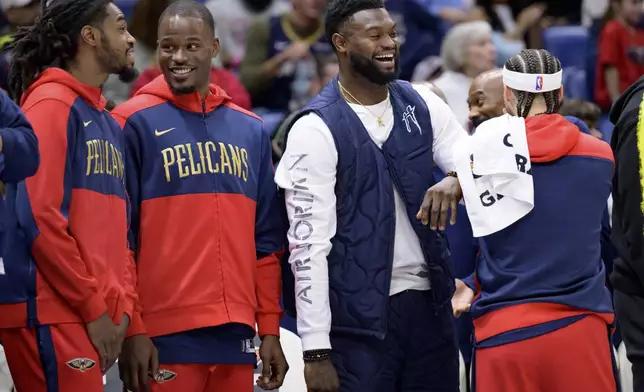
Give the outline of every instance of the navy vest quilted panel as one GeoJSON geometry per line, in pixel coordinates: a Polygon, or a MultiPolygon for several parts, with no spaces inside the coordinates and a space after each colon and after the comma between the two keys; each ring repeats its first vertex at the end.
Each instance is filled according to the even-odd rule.
{"type": "MultiPolygon", "coordinates": [[[[333,331],[373,335],[383,338],[386,332],[386,318],[392,269],[395,222],[394,188],[398,191],[406,206],[409,219],[418,237],[429,268],[435,307],[442,307],[449,303],[454,289],[454,284],[446,242],[442,234],[431,230],[416,219],[425,191],[434,184],[432,149],[433,138],[430,116],[425,102],[409,83],[400,81],[390,84],[390,95],[395,121],[391,134],[381,149],[373,142],[359,118],[343,99],[338,89],[337,80],[333,80],[300,113],[316,112],[325,122],[333,135],[338,155],[336,190],[337,206],[337,230],[328,260],[333,331]]],[[[293,314],[294,305],[292,278],[289,274],[290,268],[285,266],[285,308],[293,314]]]]}

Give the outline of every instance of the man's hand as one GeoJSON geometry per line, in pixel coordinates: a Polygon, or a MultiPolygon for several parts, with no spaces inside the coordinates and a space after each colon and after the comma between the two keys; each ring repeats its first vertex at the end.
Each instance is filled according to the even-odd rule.
{"type": "Polygon", "coordinates": [[[119,359],[119,369],[120,377],[126,389],[132,392],[139,392],[150,391],[148,380],[149,375],[156,379],[159,367],[157,350],[151,340],[147,335],[135,335],[124,340],[123,347],[123,351],[119,359]]]}
{"type": "Polygon", "coordinates": [[[112,321],[107,312],[92,322],[87,323],[86,328],[92,344],[97,351],[99,355],[100,364],[102,372],[105,373],[118,357],[121,351],[121,339],[119,339],[119,334],[118,327],[112,321]]]}
{"type": "Polygon", "coordinates": [[[128,328],[130,323],[130,319],[128,315],[127,314],[123,314],[121,321],[121,323],[117,326],[118,334],[121,345],[122,345],[124,339],[128,328]]]}
{"type": "Polygon", "coordinates": [[[304,374],[307,387],[307,392],[339,392],[340,388],[340,382],[337,374],[330,359],[320,361],[308,362],[305,363],[304,374]]]}
{"type": "Polygon", "coordinates": [[[259,353],[263,364],[262,367],[262,373],[257,381],[257,385],[264,390],[273,390],[282,386],[284,379],[289,367],[280,344],[279,337],[272,335],[267,335],[262,338],[262,342],[259,349],[259,353]]]}
{"type": "Polygon", "coordinates": [[[462,191],[457,178],[450,176],[446,176],[443,180],[426,191],[421,207],[417,214],[417,218],[425,225],[429,223],[432,230],[440,229],[445,230],[448,214],[450,217],[450,224],[454,225],[456,222],[458,202],[462,199],[462,191]]]}
{"type": "Polygon", "coordinates": [[[451,301],[454,316],[458,317],[465,312],[469,312],[472,303],[475,295],[474,291],[466,285],[463,281],[459,279],[455,279],[455,283],[456,289],[451,301]]]}
{"type": "Polygon", "coordinates": [[[301,41],[296,41],[288,46],[283,53],[287,60],[294,61],[300,60],[306,58],[310,53],[310,46],[307,42],[301,41]]]}

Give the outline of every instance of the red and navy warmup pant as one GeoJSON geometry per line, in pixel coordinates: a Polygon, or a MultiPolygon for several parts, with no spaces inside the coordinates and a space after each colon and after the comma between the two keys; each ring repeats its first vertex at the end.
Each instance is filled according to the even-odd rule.
{"type": "Polygon", "coordinates": [[[16,389],[22,392],[104,392],[103,379],[98,354],[91,343],[83,324],[60,324],[59,325],[39,326],[32,328],[0,329],[0,339],[4,347],[9,367],[16,389]]]}
{"type": "Polygon", "coordinates": [[[159,369],[161,373],[161,381],[157,382],[150,381],[151,392],[221,392],[225,391],[236,392],[253,392],[254,388],[254,365],[250,364],[238,365],[214,365],[192,364],[162,364],[159,369]]]}
{"type": "Polygon", "coordinates": [[[560,319],[561,327],[546,333],[514,341],[502,337],[495,342],[490,342],[491,338],[476,345],[473,363],[472,392],[568,392],[575,391],[614,392],[619,391],[615,360],[610,337],[605,320],[594,315],[585,315],[570,323],[560,319]]]}

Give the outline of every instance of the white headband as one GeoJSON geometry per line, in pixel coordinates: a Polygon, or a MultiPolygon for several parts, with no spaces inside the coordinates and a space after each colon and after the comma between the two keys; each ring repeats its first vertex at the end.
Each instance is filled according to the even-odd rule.
{"type": "Polygon", "coordinates": [[[553,74],[530,74],[511,71],[504,67],[503,72],[503,83],[508,87],[518,91],[522,91],[532,93],[542,93],[559,89],[562,85],[562,70],[553,74]]]}

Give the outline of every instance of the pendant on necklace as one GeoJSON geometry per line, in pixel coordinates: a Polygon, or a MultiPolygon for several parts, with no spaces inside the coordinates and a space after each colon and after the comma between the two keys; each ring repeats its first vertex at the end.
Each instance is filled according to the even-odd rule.
{"type": "Polygon", "coordinates": [[[384,127],[384,124],[381,118],[379,117],[377,117],[377,121],[378,125],[382,127],[383,125],[384,127]]]}

